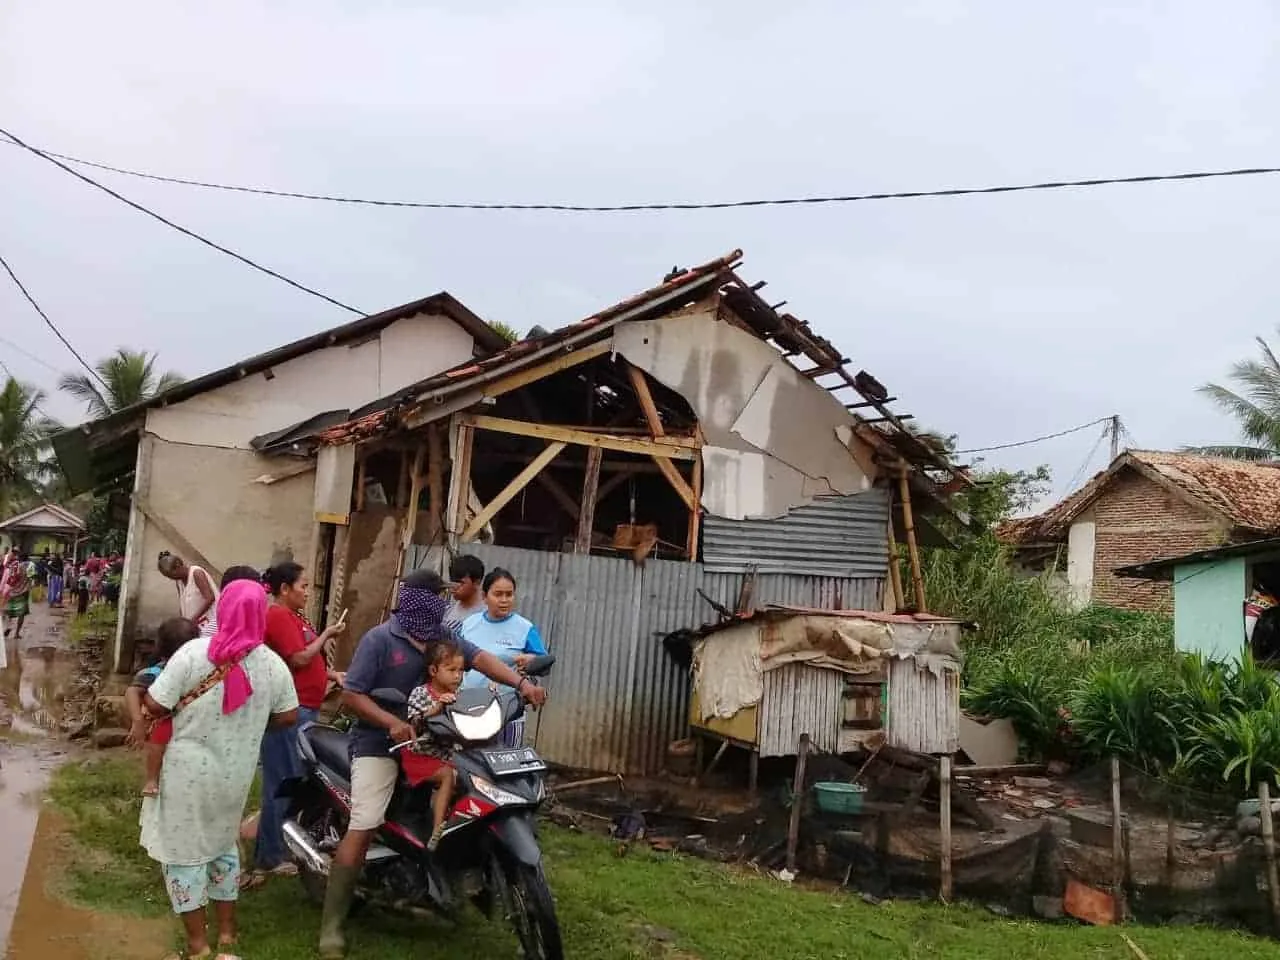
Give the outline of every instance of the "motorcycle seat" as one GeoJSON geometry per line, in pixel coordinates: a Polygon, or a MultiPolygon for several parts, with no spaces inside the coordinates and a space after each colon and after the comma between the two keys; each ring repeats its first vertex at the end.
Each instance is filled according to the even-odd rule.
{"type": "Polygon", "coordinates": [[[347,732],[316,723],[305,730],[304,734],[318,762],[344,777],[350,778],[350,769],[349,738],[347,732]]]}

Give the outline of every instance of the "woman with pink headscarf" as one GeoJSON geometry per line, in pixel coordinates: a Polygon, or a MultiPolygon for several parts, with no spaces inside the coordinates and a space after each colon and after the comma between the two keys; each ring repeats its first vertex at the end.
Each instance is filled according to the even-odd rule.
{"type": "Polygon", "coordinates": [[[185,926],[187,949],[181,956],[235,960],[231,952],[236,941],[235,903],[239,891],[240,865],[237,841],[242,813],[256,768],[261,740],[268,725],[285,727],[295,723],[298,704],[292,674],[283,660],[263,643],[268,600],[259,582],[243,580],[230,583],[218,600],[216,635],[187,642],[170,660],[145,694],[146,709],[152,717],[174,716],[174,729],[163,763],[159,796],[143,800],[140,841],[149,855],[161,865],[171,905],[185,926]],[[211,948],[206,927],[206,906],[213,901],[218,933],[216,955],[211,948]]]}

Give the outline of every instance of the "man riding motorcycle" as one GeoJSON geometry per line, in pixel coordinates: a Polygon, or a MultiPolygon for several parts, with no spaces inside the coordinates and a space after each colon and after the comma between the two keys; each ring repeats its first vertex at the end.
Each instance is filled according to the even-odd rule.
{"type": "MultiPolygon", "coordinates": [[[[398,762],[390,753],[392,745],[413,740],[416,733],[408,723],[378,706],[369,694],[376,689],[395,689],[407,696],[425,679],[425,647],[446,635],[444,621],[449,605],[448,584],[434,572],[414,571],[401,581],[397,608],[388,621],[373,628],[361,640],[346,674],[341,704],[358,718],[352,730],[351,812],[349,826],[334,855],[327,886],[320,929],[319,950],[322,960],[340,960],[345,954],[344,926],[373,835],[383,822],[398,779],[398,762]]],[[[515,689],[528,704],[537,707],[546,702],[546,691],[504,664],[499,658],[455,637],[462,647],[466,668],[478,670],[495,682],[515,689]]]]}

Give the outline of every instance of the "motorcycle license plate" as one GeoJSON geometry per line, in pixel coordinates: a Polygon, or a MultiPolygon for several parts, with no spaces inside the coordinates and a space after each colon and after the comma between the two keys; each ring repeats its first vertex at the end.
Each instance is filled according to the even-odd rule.
{"type": "Polygon", "coordinates": [[[491,772],[496,776],[510,775],[546,771],[546,765],[533,748],[526,747],[522,748],[489,750],[483,752],[484,759],[491,772]]]}

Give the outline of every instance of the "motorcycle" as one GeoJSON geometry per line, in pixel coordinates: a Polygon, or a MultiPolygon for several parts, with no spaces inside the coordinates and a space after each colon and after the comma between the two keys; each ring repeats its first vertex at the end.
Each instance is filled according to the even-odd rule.
{"type": "MultiPolygon", "coordinates": [[[[430,783],[412,786],[402,773],[383,823],[368,852],[358,894],[360,900],[410,912],[425,909],[453,920],[468,900],[492,920],[497,907],[512,926],[528,960],[562,960],[561,934],[534,827],[534,815],[547,796],[543,775],[548,767],[533,748],[495,746],[505,726],[523,715],[525,706],[518,695],[477,688],[460,690],[456,701],[427,721],[427,735],[434,743],[455,745],[452,760],[457,772],[457,787],[438,848],[433,854],[426,849],[432,828],[430,783]]],[[[333,726],[317,723],[306,726],[298,738],[304,776],[281,789],[292,798],[283,836],[309,897],[322,903],[332,856],[347,827],[351,806],[348,734],[333,726]]],[[[404,719],[408,699],[397,690],[377,689],[370,695],[382,708],[404,719]]],[[[546,676],[556,658],[548,655],[535,658],[525,669],[526,677],[546,676]]],[[[393,746],[394,753],[418,741],[393,746]]]]}

